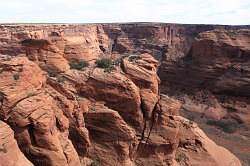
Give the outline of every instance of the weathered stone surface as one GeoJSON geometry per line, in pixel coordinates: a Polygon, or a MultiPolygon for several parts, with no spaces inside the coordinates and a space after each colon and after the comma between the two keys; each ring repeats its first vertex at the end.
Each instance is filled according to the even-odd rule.
{"type": "Polygon", "coordinates": [[[54,100],[54,104],[58,106],[63,112],[64,114],[67,118],[69,122],[69,138],[72,142],[79,155],[79,156],[84,157],[87,153],[89,147],[91,143],[89,139],[89,136],[88,131],[85,126],[85,123],[83,115],[84,113],[88,112],[88,108],[90,103],[87,99],[81,98],[77,99],[77,101],[75,100],[70,100],[66,97],[64,97],[68,95],[65,95],[64,91],[62,91],[62,94],[50,87],[48,87],[47,90],[54,100]]]}
{"type": "Polygon", "coordinates": [[[133,160],[136,150],[138,142],[136,136],[135,130],[128,126],[126,123],[117,112],[97,103],[92,106],[89,111],[85,116],[86,122],[86,126],[90,133],[91,143],[92,141],[93,145],[90,149],[89,153],[96,161],[102,165],[109,165],[116,166],[121,165],[128,166],[133,165],[133,160]]]}
{"type": "Polygon", "coordinates": [[[217,145],[205,135],[205,133],[194,123],[184,118],[180,117],[176,117],[177,122],[179,121],[181,125],[180,124],[180,128],[179,135],[180,141],[176,155],[176,159],[180,164],[193,165],[207,165],[211,166],[216,165],[223,165],[227,166],[234,165],[241,165],[241,163],[238,158],[237,158],[231,153],[226,149],[222,147],[217,145]]]}
{"type": "Polygon", "coordinates": [[[46,91],[45,87],[46,81],[44,73],[36,64],[30,61],[25,57],[18,57],[8,60],[1,60],[0,62],[2,71],[1,74],[5,79],[1,79],[0,91],[2,95],[1,108],[1,119],[5,119],[15,131],[15,137],[21,149],[28,159],[36,165],[42,164],[51,165],[81,165],[77,154],[71,142],[68,138],[69,121],[64,115],[53,99],[46,91]],[[35,72],[37,74],[32,74],[31,72],[35,72]]]}
{"type": "Polygon", "coordinates": [[[30,60],[34,61],[40,65],[40,66],[48,71],[59,72],[67,72],[65,71],[69,70],[69,65],[65,58],[62,56],[64,56],[63,52],[60,51],[57,46],[47,39],[26,39],[21,42],[23,46],[24,46],[26,51],[26,55],[30,60]]]}
{"type": "Polygon", "coordinates": [[[249,67],[250,63],[249,59],[250,55],[250,41],[249,39],[250,35],[250,31],[246,30],[239,31],[212,31],[208,33],[201,34],[199,39],[198,39],[197,43],[194,43],[193,50],[194,50],[192,54],[195,60],[196,60],[202,64],[208,64],[210,68],[214,69],[214,73],[218,72],[217,80],[214,81],[214,87],[215,87],[214,91],[218,92],[225,91],[229,93],[233,93],[243,95],[249,95],[250,80],[249,73],[250,69],[249,67]],[[205,42],[209,41],[208,48],[212,48],[208,51],[200,52],[203,47],[203,43],[207,43],[205,42]],[[204,57],[208,56],[212,59],[209,63],[204,57]]]}
{"type": "Polygon", "coordinates": [[[28,157],[34,164],[61,165],[80,165],[79,159],[77,154],[71,142],[68,138],[68,133],[69,123],[68,119],[64,116],[62,111],[55,105],[53,99],[49,95],[45,93],[41,93],[41,94],[25,99],[20,102],[13,108],[12,112],[8,121],[11,125],[16,126],[16,130],[21,130],[16,133],[17,140],[21,148],[28,157]]]}
{"type": "Polygon", "coordinates": [[[122,68],[123,70],[126,74],[139,88],[144,89],[150,89],[153,93],[158,94],[158,91],[159,79],[156,73],[157,71],[158,61],[154,59],[151,55],[147,54],[142,54],[138,56],[129,56],[128,58],[124,58],[122,61],[122,68]]]}
{"type": "Polygon", "coordinates": [[[14,138],[14,133],[9,126],[5,123],[1,121],[0,122],[0,165],[3,166],[33,166],[33,165],[23,154],[20,150],[15,139],[14,138]]]}
{"type": "Polygon", "coordinates": [[[103,31],[102,27],[100,26],[87,26],[85,27],[74,28],[73,31],[77,31],[78,30],[80,32],[76,32],[66,33],[63,37],[64,41],[65,39],[64,49],[65,57],[69,60],[78,60],[82,59],[88,61],[94,60],[98,58],[101,54],[107,53],[111,50],[109,48],[111,44],[108,37],[107,36],[103,31]]]}
{"type": "Polygon", "coordinates": [[[3,57],[0,61],[0,70],[1,68],[0,77],[1,77],[0,82],[0,89],[1,103],[2,105],[0,114],[2,119],[6,119],[8,118],[8,114],[15,105],[20,101],[30,96],[37,94],[39,90],[41,90],[44,83],[45,83],[45,79],[44,72],[34,63],[30,61],[25,57],[18,57],[11,59],[7,59],[3,57]]]}
{"type": "Polygon", "coordinates": [[[148,119],[147,120],[151,118],[156,105],[159,99],[158,95],[154,93],[150,90],[146,89],[142,89],[140,92],[141,96],[142,108],[144,114],[144,118],[148,119]]]}
{"type": "MultiPolygon", "coordinates": [[[[188,117],[200,116],[204,117],[199,123],[203,125],[212,119],[214,123],[218,125],[213,128],[218,128],[224,131],[228,129],[235,134],[228,135],[229,139],[224,140],[217,137],[216,130],[209,127],[206,131],[210,133],[209,137],[214,137],[221,144],[232,150],[248,164],[249,155],[246,155],[244,148],[244,144],[248,144],[248,141],[242,141],[241,145],[236,144],[236,137],[244,137],[249,129],[249,111],[247,111],[250,102],[249,99],[250,80],[249,73],[249,46],[250,48],[249,39],[250,32],[249,28],[236,30],[234,30],[230,29],[218,29],[200,33],[192,44],[189,52],[185,57],[174,63],[167,61],[163,62],[160,69],[160,74],[162,82],[163,91],[182,99],[185,104],[184,110],[189,112],[184,114],[188,117]],[[235,127],[235,129],[231,131],[230,124],[235,127]],[[189,96],[190,100],[185,99],[185,95],[189,96]],[[198,111],[201,115],[197,115],[198,111]],[[233,148],[237,146],[239,148],[233,148]]],[[[198,121],[199,118],[194,118],[198,121]]]]}
{"type": "Polygon", "coordinates": [[[162,112],[165,112],[169,114],[170,115],[179,115],[179,111],[182,105],[181,102],[166,95],[161,94],[160,97],[159,103],[161,108],[162,112]]]}
{"type": "Polygon", "coordinates": [[[97,101],[103,101],[109,107],[119,112],[119,113],[125,120],[127,122],[131,125],[136,128],[141,129],[143,125],[143,117],[142,112],[140,107],[141,101],[140,96],[139,89],[133,82],[118,71],[114,71],[110,73],[104,71],[103,69],[95,68],[87,77],[87,81],[82,84],[77,84],[77,88],[79,93],[84,97],[91,98],[97,101]]]}

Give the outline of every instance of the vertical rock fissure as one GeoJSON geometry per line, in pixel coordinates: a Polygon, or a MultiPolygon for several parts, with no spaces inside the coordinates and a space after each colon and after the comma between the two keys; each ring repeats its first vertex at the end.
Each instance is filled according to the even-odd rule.
{"type": "Polygon", "coordinates": [[[158,113],[157,110],[158,106],[158,102],[157,102],[154,107],[152,114],[151,121],[151,126],[146,140],[146,144],[147,144],[151,134],[153,128],[158,118],[157,113],[158,113]]]}

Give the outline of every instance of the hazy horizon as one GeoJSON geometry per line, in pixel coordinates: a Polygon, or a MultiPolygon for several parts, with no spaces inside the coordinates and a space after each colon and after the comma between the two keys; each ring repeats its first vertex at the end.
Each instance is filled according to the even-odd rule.
{"type": "Polygon", "coordinates": [[[205,1],[197,0],[191,0],[187,1],[181,0],[172,1],[168,0],[156,0],[152,1],[148,0],[129,0],[125,1],[117,0],[55,0],[45,0],[41,1],[29,0],[7,0],[0,0],[0,8],[2,12],[0,19],[0,23],[125,23],[142,22],[169,23],[192,24],[209,24],[232,25],[250,25],[250,0],[209,0],[205,1]]]}

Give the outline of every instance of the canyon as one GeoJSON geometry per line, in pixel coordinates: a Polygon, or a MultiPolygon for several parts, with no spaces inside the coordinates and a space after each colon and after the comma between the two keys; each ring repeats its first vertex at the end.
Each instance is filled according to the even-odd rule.
{"type": "Polygon", "coordinates": [[[126,23],[122,24],[0,24],[0,166],[55,166],[59,165],[72,166],[182,166],[250,166],[250,26],[201,25],[168,24],[162,23],[126,23]]]}

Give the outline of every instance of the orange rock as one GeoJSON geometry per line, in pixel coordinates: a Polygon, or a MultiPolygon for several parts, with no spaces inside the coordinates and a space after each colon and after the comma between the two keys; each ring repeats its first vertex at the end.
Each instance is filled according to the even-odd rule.
{"type": "Polygon", "coordinates": [[[49,95],[45,93],[41,93],[41,94],[34,96],[28,98],[21,101],[14,107],[12,112],[8,121],[17,128],[22,128],[24,129],[17,134],[17,139],[20,146],[25,153],[30,159],[33,163],[38,164],[43,163],[49,165],[81,165],[77,154],[71,142],[68,138],[68,132],[69,124],[68,119],[64,116],[62,111],[55,105],[53,99],[49,95]]]}
{"type": "Polygon", "coordinates": [[[147,54],[141,54],[143,55],[135,56],[130,56],[122,60],[122,68],[123,70],[130,79],[140,88],[151,89],[153,93],[158,94],[158,89],[159,79],[156,73],[157,71],[157,69],[158,61],[154,59],[151,55],[147,54]]]}
{"type": "Polygon", "coordinates": [[[97,101],[103,101],[108,107],[113,109],[119,112],[119,114],[123,117],[125,121],[135,128],[142,129],[143,123],[143,116],[140,107],[141,102],[140,97],[139,90],[134,83],[118,71],[114,71],[110,73],[106,72],[102,69],[97,68],[92,71],[87,78],[87,81],[81,84],[77,85],[77,88],[80,94],[85,97],[91,99],[91,98],[97,101]]]}
{"type": "Polygon", "coordinates": [[[91,141],[93,145],[90,149],[89,153],[92,157],[98,164],[114,166],[122,165],[126,166],[133,165],[133,157],[137,147],[138,142],[136,136],[135,130],[128,126],[127,124],[117,112],[106,107],[100,104],[96,103],[91,107],[89,112],[85,116],[86,122],[86,126],[90,133],[91,141]]]}
{"type": "Polygon", "coordinates": [[[33,166],[33,165],[23,154],[20,150],[15,139],[14,138],[14,133],[9,126],[5,123],[1,121],[0,122],[0,165],[3,166],[33,166]]]}
{"type": "Polygon", "coordinates": [[[153,112],[157,103],[159,99],[158,95],[154,93],[150,90],[146,89],[142,89],[140,92],[141,96],[142,108],[144,114],[144,118],[148,120],[151,119],[153,112]]]}
{"type": "Polygon", "coordinates": [[[177,100],[170,97],[166,95],[161,94],[160,96],[160,100],[159,102],[161,109],[161,111],[170,115],[179,115],[179,111],[182,105],[180,102],[180,101],[177,100]]]}
{"type": "Polygon", "coordinates": [[[0,75],[1,78],[0,83],[0,91],[2,98],[2,109],[0,113],[1,114],[1,118],[5,119],[8,118],[8,114],[11,110],[9,109],[14,106],[20,101],[30,96],[37,94],[42,87],[45,83],[45,76],[41,69],[34,63],[30,61],[25,57],[18,57],[8,60],[0,59],[0,66],[1,70],[0,75]]]}
{"type": "Polygon", "coordinates": [[[180,164],[197,165],[220,166],[222,166],[220,165],[227,166],[233,165],[240,166],[241,166],[241,163],[238,158],[237,158],[231,153],[226,149],[216,144],[210,139],[206,136],[204,132],[194,123],[184,118],[180,117],[176,117],[176,120],[180,122],[180,129],[179,134],[180,141],[177,152],[176,157],[176,159],[180,164]]]}
{"type": "MultiPolygon", "coordinates": [[[[248,95],[248,91],[243,91],[248,85],[248,62],[242,62],[249,55],[249,30],[243,30],[234,34],[229,31],[211,31],[200,34],[196,40],[191,50],[190,46],[198,32],[210,30],[217,26],[188,26],[169,24],[164,25],[132,24],[68,25],[38,25],[26,26],[20,25],[10,26],[6,25],[0,26],[0,53],[18,57],[12,59],[8,56],[0,61],[0,118],[13,128],[18,145],[27,158],[35,165],[62,165],[77,166],[81,164],[88,165],[112,165],[116,166],[145,165],[228,165],[232,164],[237,166],[241,165],[238,159],[228,151],[212,142],[195,124],[177,115],[181,106],[180,101],[164,95],[159,95],[159,80],[157,73],[159,63],[154,57],[161,60],[165,66],[161,73],[162,78],[166,78],[176,85],[182,84],[183,88],[209,85],[208,88],[216,87],[213,91],[220,92],[229,91],[248,95]],[[117,60],[115,70],[106,73],[104,69],[94,68],[93,64],[81,71],[69,69],[68,61],[79,60],[92,61],[105,54],[114,56],[114,52],[117,60]],[[130,53],[131,52],[139,54],[126,57],[119,53],[130,53]],[[174,67],[172,60],[176,60],[177,68],[174,67]],[[190,56],[183,58],[190,49],[190,56]],[[180,70],[182,74],[176,74],[175,70],[180,70]],[[194,63],[189,63],[191,54],[192,59],[194,63]],[[27,58],[19,56],[24,53],[27,58]],[[48,73],[47,81],[44,73],[48,73]],[[147,52],[153,54],[140,54],[147,52]],[[121,67],[119,65],[122,56],[121,67]],[[205,83],[208,79],[210,84],[205,83]]],[[[30,164],[14,144],[7,154],[2,155],[0,148],[0,162],[10,163],[9,152],[13,152],[14,159],[21,157],[21,165],[30,164]]],[[[240,110],[233,117],[246,122],[249,118],[243,118],[248,107],[244,104],[225,102],[224,105],[234,109],[240,110]]],[[[215,109],[204,112],[207,116],[220,119],[225,113],[215,109]]],[[[4,135],[4,138],[13,139],[4,135]]],[[[176,91],[168,86],[172,91],[176,91]]]]}
{"type": "Polygon", "coordinates": [[[31,60],[34,61],[40,65],[40,66],[48,71],[61,72],[66,72],[68,69],[69,71],[69,66],[68,62],[64,57],[64,56],[63,52],[60,51],[55,44],[53,44],[50,40],[42,39],[27,39],[22,41],[22,44],[25,48],[27,57],[31,60]]]}

